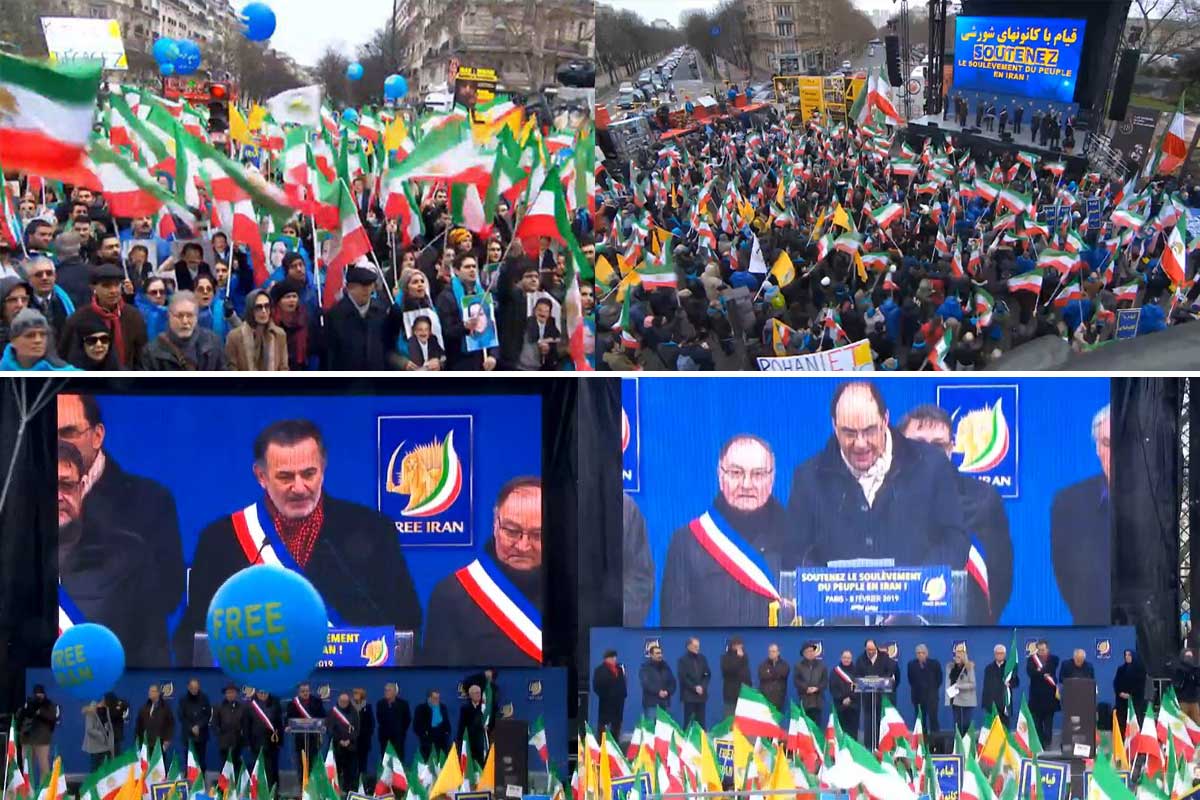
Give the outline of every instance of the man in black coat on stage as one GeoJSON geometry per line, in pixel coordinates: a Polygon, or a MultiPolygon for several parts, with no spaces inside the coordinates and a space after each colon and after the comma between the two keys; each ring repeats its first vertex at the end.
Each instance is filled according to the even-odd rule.
{"type": "Polygon", "coordinates": [[[448,753],[451,743],[451,725],[447,708],[440,700],[440,692],[432,689],[428,694],[426,700],[415,708],[413,718],[413,733],[417,736],[422,759],[428,759],[435,747],[441,753],[448,753]]]}
{"type": "Polygon", "coordinates": [[[253,473],[264,493],[251,505],[213,522],[201,532],[190,576],[187,612],[176,634],[176,652],[190,658],[193,635],[206,630],[206,614],[214,592],[234,573],[255,563],[278,564],[302,573],[322,596],[334,625],[386,626],[418,633],[421,626],[420,604],[392,522],[372,508],[329,496],[323,490],[327,452],[322,433],[311,420],[293,419],[272,423],[262,430],[253,444],[253,473]]]}
{"type": "MultiPolygon", "coordinates": [[[[287,704],[284,715],[289,722],[294,719],[325,719],[326,713],[322,700],[311,692],[310,683],[304,682],[297,685],[297,692],[287,704]]],[[[307,762],[310,767],[319,756],[322,742],[323,734],[314,732],[306,734],[293,733],[293,742],[297,769],[303,762],[302,753],[307,753],[307,762]]]]}
{"type": "Polygon", "coordinates": [[[683,711],[682,726],[687,728],[692,720],[696,720],[701,728],[705,728],[705,706],[707,702],[711,671],[705,655],[700,652],[700,640],[696,637],[690,637],[687,642],[685,652],[680,658],[677,665],[677,674],[683,711]]]}
{"type": "Polygon", "coordinates": [[[207,748],[209,737],[209,727],[213,720],[213,710],[207,695],[201,690],[198,679],[193,678],[188,681],[187,691],[178,703],[179,718],[182,732],[182,741],[185,752],[190,748],[194,748],[201,773],[205,772],[207,748]]]}
{"type": "Polygon", "coordinates": [[[617,650],[605,650],[603,661],[593,671],[592,688],[597,696],[598,704],[597,732],[607,728],[614,742],[619,742],[625,702],[627,695],[627,678],[624,666],[617,661],[617,650]]]}
{"type": "Polygon", "coordinates": [[[1044,639],[1037,642],[1035,652],[1026,660],[1026,672],[1030,681],[1029,694],[1029,706],[1034,719],[1036,729],[1043,748],[1050,749],[1053,732],[1053,718],[1059,707],[1058,682],[1055,676],[1058,674],[1059,658],[1049,653],[1048,642],[1044,639]]]}
{"type": "Polygon", "coordinates": [[[1110,406],[1106,405],[1092,418],[1092,436],[1102,472],[1057,491],[1052,501],[1050,534],[1052,563],[1059,591],[1070,611],[1074,625],[1106,625],[1112,622],[1108,588],[1111,574],[1112,509],[1110,497],[1110,406]]]}
{"type": "MultiPolygon", "coordinates": [[[[895,687],[898,683],[898,669],[887,653],[879,650],[873,639],[867,639],[864,644],[864,650],[856,660],[854,666],[855,677],[859,678],[868,676],[889,678],[896,682],[891,691],[886,693],[894,703],[895,687]]],[[[866,743],[873,748],[878,744],[878,724],[882,709],[882,698],[878,698],[872,713],[865,714],[863,726],[866,743]]],[[[870,712],[870,703],[864,703],[864,710],[870,712]]]]}
{"type": "Polygon", "coordinates": [[[246,716],[248,727],[248,741],[251,752],[256,759],[261,751],[265,763],[264,766],[269,784],[277,790],[279,783],[279,755],[283,734],[283,713],[278,699],[264,690],[259,689],[248,702],[246,716]]]}
{"type": "MultiPolygon", "coordinates": [[[[1013,549],[1007,516],[1002,498],[996,488],[968,474],[955,472],[955,478],[967,533],[978,539],[979,560],[984,566],[978,578],[973,577],[968,602],[967,624],[991,625],[997,622],[1011,595],[1013,579],[1013,549]]],[[[950,460],[954,445],[952,421],[946,411],[936,405],[928,404],[915,407],[901,420],[898,429],[905,438],[930,444],[939,449],[950,460]]],[[[965,563],[950,565],[956,568],[965,567],[965,563]]]]}
{"type": "Polygon", "coordinates": [[[907,664],[907,677],[914,708],[914,721],[918,712],[924,720],[923,727],[927,735],[941,731],[938,716],[938,709],[941,704],[940,689],[943,672],[940,662],[936,659],[929,658],[927,646],[923,643],[916,646],[914,659],[907,664]]]}
{"type": "Polygon", "coordinates": [[[499,491],[493,514],[492,537],[478,558],[437,583],[430,597],[422,662],[431,666],[448,666],[478,662],[485,653],[487,662],[499,666],[541,666],[541,616],[543,609],[543,588],[541,485],[540,478],[526,476],[510,480],[499,491]],[[482,605],[475,599],[491,591],[500,591],[508,602],[482,605]],[[515,609],[513,617],[501,611],[502,606],[515,609]]]}
{"type": "Polygon", "coordinates": [[[351,703],[349,693],[341,692],[330,710],[328,720],[330,735],[340,788],[345,792],[355,791],[359,778],[359,771],[357,751],[360,720],[357,711],[351,703]]]}
{"type": "Polygon", "coordinates": [[[82,460],[81,488],[82,502],[75,538],[62,537],[58,550],[60,608],[76,623],[91,622],[109,626],[123,643],[127,666],[162,666],[168,657],[167,619],[178,605],[184,590],[184,567],[175,501],[169,490],[157,481],[126,472],[104,448],[107,432],[97,400],[89,395],[62,394],[58,396],[58,438],[76,447],[82,460]]]}
{"type": "MultiPolygon", "coordinates": [[[[1012,711],[1012,701],[1015,689],[1020,685],[1019,675],[1015,668],[1008,684],[1008,692],[1005,688],[1004,674],[1007,666],[1007,649],[1002,643],[994,646],[994,660],[985,667],[981,699],[981,708],[986,712],[994,707],[1003,724],[1007,729],[1012,711]]],[[[1016,658],[1015,652],[1011,657],[1016,658]]]]}
{"type": "Polygon", "coordinates": [[[1071,679],[1086,679],[1095,681],[1095,675],[1093,665],[1086,660],[1086,652],[1080,648],[1076,648],[1073,653],[1072,659],[1061,664],[1059,672],[1059,683],[1071,679]]]}
{"type": "Polygon", "coordinates": [[[485,762],[490,744],[489,734],[485,720],[482,691],[478,685],[473,685],[468,688],[468,700],[461,706],[457,728],[456,740],[460,747],[460,752],[469,752],[476,763],[481,765],[485,762]]]}
{"type": "Polygon", "coordinates": [[[402,762],[405,757],[406,736],[411,725],[411,714],[408,702],[398,696],[398,686],[394,683],[386,683],[384,689],[384,696],[376,703],[375,714],[379,744],[381,753],[385,752],[389,743],[402,762]]]}
{"type": "Polygon", "coordinates": [[[242,754],[245,746],[248,729],[247,710],[246,705],[239,696],[237,686],[231,683],[223,688],[223,700],[214,713],[215,723],[217,730],[218,748],[222,765],[228,760],[236,772],[240,772],[242,765],[242,754]]]}
{"type": "Polygon", "coordinates": [[[772,494],[775,478],[775,458],[769,444],[754,435],[737,434],[722,445],[717,464],[718,493],[710,508],[673,533],[665,562],[660,603],[661,624],[666,627],[734,625],[767,626],[769,619],[769,605],[777,599],[775,593],[787,539],[787,522],[783,507],[772,494]],[[736,571],[736,563],[752,563],[753,572],[736,571]]]}

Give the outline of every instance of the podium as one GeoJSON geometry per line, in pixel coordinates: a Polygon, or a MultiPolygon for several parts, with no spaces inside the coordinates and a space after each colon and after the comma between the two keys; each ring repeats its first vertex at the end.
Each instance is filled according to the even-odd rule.
{"type": "Polygon", "coordinates": [[[292,735],[298,744],[302,744],[303,751],[307,753],[319,753],[325,732],[325,718],[308,718],[288,717],[284,733],[292,735]]]}
{"type": "Polygon", "coordinates": [[[855,679],[855,687],[861,698],[860,706],[863,717],[864,743],[873,751],[878,748],[879,738],[879,720],[882,702],[881,696],[890,693],[895,687],[894,681],[891,677],[879,676],[862,676],[855,679]]]}
{"type": "Polygon", "coordinates": [[[1094,750],[1096,731],[1096,684],[1094,680],[1083,678],[1072,678],[1061,682],[1060,697],[1063,716],[1062,720],[1061,747],[1064,754],[1075,757],[1090,758],[1095,755],[1094,750]]]}

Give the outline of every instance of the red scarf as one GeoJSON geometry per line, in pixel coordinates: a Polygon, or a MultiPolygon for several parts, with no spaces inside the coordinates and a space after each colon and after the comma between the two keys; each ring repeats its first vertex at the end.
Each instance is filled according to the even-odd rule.
{"type": "Polygon", "coordinates": [[[127,358],[121,321],[121,314],[125,303],[119,298],[115,310],[111,311],[101,308],[94,295],[91,302],[91,308],[101,319],[109,330],[113,338],[112,349],[115,353],[120,366],[124,367],[131,366],[126,363],[127,358]]]}
{"type": "Polygon", "coordinates": [[[618,667],[615,663],[613,664],[608,664],[606,661],[606,665],[614,677],[618,675],[618,667]]]}
{"type": "Polygon", "coordinates": [[[288,315],[277,306],[273,310],[272,316],[275,323],[284,329],[287,337],[288,353],[288,359],[291,363],[303,366],[307,362],[308,356],[308,316],[302,304],[297,306],[297,310],[288,315]]]}
{"type": "Polygon", "coordinates": [[[283,516],[268,497],[266,501],[268,511],[276,529],[288,550],[302,570],[310,559],[324,522],[323,497],[309,515],[300,519],[288,519],[283,516]]]}

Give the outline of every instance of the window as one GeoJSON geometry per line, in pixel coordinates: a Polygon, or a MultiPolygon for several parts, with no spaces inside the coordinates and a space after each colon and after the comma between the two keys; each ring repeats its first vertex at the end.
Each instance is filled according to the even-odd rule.
{"type": "Polygon", "coordinates": [[[790,37],[794,35],[795,28],[793,23],[788,22],[786,23],[776,23],[776,32],[778,36],[790,37]]]}
{"type": "Polygon", "coordinates": [[[791,8],[786,5],[779,5],[775,7],[776,15],[775,13],[776,19],[785,20],[790,20],[792,16],[791,8]]]}

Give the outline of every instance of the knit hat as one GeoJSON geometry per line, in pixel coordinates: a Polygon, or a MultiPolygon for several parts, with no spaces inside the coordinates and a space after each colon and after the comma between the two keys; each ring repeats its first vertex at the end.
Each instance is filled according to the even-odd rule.
{"type": "Polygon", "coordinates": [[[288,279],[277,283],[270,289],[270,296],[272,303],[277,305],[286,295],[294,293],[301,297],[304,289],[298,282],[288,279]]]}
{"type": "Polygon", "coordinates": [[[48,323],[42,313],[32,308],[23,308],[14,318],[10,326],[10,339],[16,339],[35,328],[48,329],[48,323]]]}

